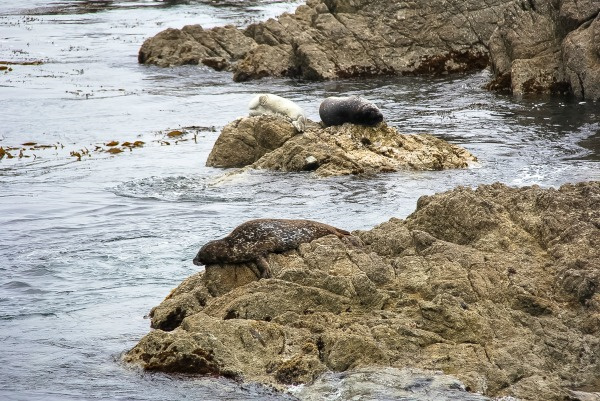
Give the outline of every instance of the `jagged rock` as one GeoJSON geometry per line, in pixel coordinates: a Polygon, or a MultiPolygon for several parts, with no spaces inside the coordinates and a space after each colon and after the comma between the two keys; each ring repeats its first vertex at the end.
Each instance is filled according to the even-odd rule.
{"type": "Polygon", "coordinates": [[[477,159],[464,149],[428,134],[410,135],[401,135],[397,130],[382,123],[374,127],[347,124],[323,128],[319,125],[309,121],[303,134],[297,136],[292,124],[283,119],[270,116],[259,116],[239,119],[227,125],[217,140],[207,160],[207,166],[218,167],[238,167],[249,165],[254,168],[284,171],[313,171],[320,176],[326,176],[398,171],[403,169],[424,170],[439,170],[451,168],[463,168],[475,163],[477,159]]]}
{"type": "Polygon", "coordinates": [[[308,79],[327,79],[360,76],[387,75],[414,73],[439,74],[485,68],[488,62],[487,42],[504,7],[511,0],[489,0],[485,2],[452,0],[437,0],[422,2],[375,0],[309,0],[306,5],[300,5],[293,14],[285,13],[276,19],[272,19],[237,30],[230,26],[205,30],[198,26],[186,26],[180,30],[168,29],[145,41],[139,52],[139,62],[166,66],[184,64],[204,64],[221,69],[228,68],[234,72],[234,80],[240,81],[268,76],[290,76],[308,79]]]}
{"type": "Polygon", "coordinates": [[[279,17],[241,29],[229,26],[205,30],[198,25],[185,26],[181,30],[169,28],[144,42],[138,54],[139,62],[167,66],[185,64],[204,64],[219,70],[228,69],[234,72],[234,80],[241,81],[269,76],[286,76],[317,80],[362,76],[420,74],[441,74],[485,68],[490,60],[495,77],[487,86],[491,89],[508,90],[516,94],[535,93],[572,93],[579,98],[600,100],[600,6],[596,0],[470,0],[436,0],[427,2],[347,0],[310,0],[292,14],[286,13],[279,17]]]}
{"type": "Polygon", "coordinates": [[[150,370],[223,375],[270,384],[283,389],[290,384],[311,383],[324,371],[347,371],[360,368],[411,367],[445,372],[465,383],[467,389],[489,396],[510,396],[528,400],[591,399],[599,389],[597,378],[600,364],[600,182],[588,182],[548,190],[537,187],[511,188],[501,184],[483,185],[475,189],[460,187],[448,192],[420,198],[416,211],[404,220],[393,219],[367,231],[354,232],[364,241],[362,246],[351,245],[329,235],[291,251],[267,256],[274,278],[257,280],[250,265],[207,266],[205,271],[189,278],[152,312],[152,325],[154,329],[123,357],[150,370]]]}
{"type": "Polygon", "coordinates": [[[589,0],[582,1],[568,0],[553,1],[545,0],[531,0],[527,2],[515,1],[504,10],[504,16],[489,40],[490,58],[495,77],[488,87],[495,89],[507,89],[516,94],[535,93],[571,93],[580,98],[594,100],[600,99],[600,48],[598,44],[600,39],[600,5],[597,1],[589,0]]]}
{"type": "Polygon", "coordinates": [[[565,79],[569,83],[573,93],[579,98],[596,100],[600,100],[600,11],[594,19],[584,23],[577,29],[568,34],[562,44],[562,52],[565,71],[565,79]]]}
{"type": "Polygon", "coordinates": [[[221,70],[230,66],[230,60],[243,57],[247,51],[257,44],[232,25],[205,30],[199,25],[189,25],[180,29],[168,28],[151,39],[144,42],[138,54],[138,62],[143,63],[155,64],[162,67],[187,64],[205,64],[216,69],[221,70]]]}

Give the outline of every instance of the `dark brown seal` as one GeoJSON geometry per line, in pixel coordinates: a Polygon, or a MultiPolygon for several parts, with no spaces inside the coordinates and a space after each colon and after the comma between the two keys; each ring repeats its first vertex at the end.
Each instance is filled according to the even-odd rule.
{"type": "Polygon", "coordinates": [[[376,105],[358,96],[353,96],[349,97],[329,97],[323,100],[320,106],[319,111],[320,118],[326,127],[348,123],[360,125],[373,126],[383,121],[383,116],[376,105]]]}
{"type": "Polygon", "coordinates": [[[265,257],[268,253],[279,253],[298,248],[300,244],[309,242],[324,236],[333,234],[340,238],[351,236],[350,232],[328,225],[314,221],[306,220],[271,219],[256,219],[244,223],[237,227],[227,236],[221,239],[211,241],[202,246],[192,263],[196,265],[204,265],[228,263],[236,263],[255,262],[259,269],[260,277],[270,277],[271,273],[265,257]]]}

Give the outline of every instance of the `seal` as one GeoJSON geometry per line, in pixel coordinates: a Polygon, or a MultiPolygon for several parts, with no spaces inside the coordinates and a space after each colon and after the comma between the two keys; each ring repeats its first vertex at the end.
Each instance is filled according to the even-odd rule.
{"type": "Polygon", "coordinates": [[[211,241],[202,246],[193,261],[196,266],[227,263],[236,263],[255,262],[259,271],[258,278],[266,278],[271,277],[270,268],[265,258],[268,253],[279,253],[298,248],[300,244],[309,242],[327,235],[335,235],[339,238],[351,237],[350,242],[356,243],[350,232],[319,222],[307,220],[271,219],[256,219],[244,223],[235,228],[230,234],[223,238],[211,241]]]}
{"type": "Polygon", "coordinates": [[[348,123],[356,124],[360,125],[373,126],[383,121],[383,116],[376,105],[358,96],[352,96],[350,97],[329,97],[323,100],[319,109],[319,114],[322,121],[326,127],[348,123]]]}
{"type": "Polygon", "coordinates": [[[252,99],[249,104],[249,116],[268,115],[273,115],[283,117],[292,123],[298,132],[302,132],[305,130],[306,122],[306,118],[303,109],[293,102],[289,100],[279,96],[271,94],[259,94],[252,99]]]}

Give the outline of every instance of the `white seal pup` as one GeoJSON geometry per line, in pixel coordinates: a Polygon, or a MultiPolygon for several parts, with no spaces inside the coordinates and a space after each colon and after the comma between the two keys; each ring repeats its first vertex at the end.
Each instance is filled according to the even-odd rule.
{"type": "Polygon", "coordinates": [[[268,115],[282,116],[291,122],[298,132],[302,132],[305,130],[306,122],[306,118],[303,109],[293,102],[289,100],[279,96],[271,94],[259,94],[252,99],[249,104],[249,116],[268,115]]]}
{"type": "Polygon", "coordinates": [[[349,97],[329,97],[323,100],[319,109],[319,114],[322,121],[326,127],[348,123],[356,124],[360,125],[373,126],[383,121],[383,116],[377,106],[367,100],[357,96],[349,97]]]}

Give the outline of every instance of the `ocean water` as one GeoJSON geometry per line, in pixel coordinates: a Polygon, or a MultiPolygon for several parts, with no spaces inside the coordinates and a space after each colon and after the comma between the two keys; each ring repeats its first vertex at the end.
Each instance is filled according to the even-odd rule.
{"type": "Polygon", "coordinates": [[[471,186],[499,181],[513,186],[536,185],[555,187],[568,182],[600,179],[600,107],[597,103],[550,97],[513,98],[481,89],[491,76],[488,71],[442,77],[400,77],[312,82],[276,78],[234,84],[230,74],[196,65],[165,69],[137,64],[137,51],[145,39],[166,28],[195,23],[208,27],[230,24],[242,26],[295,9],[300,2],[264,1],[53,1],[29,0],[0,3],[0,65],[8,67],[0,72],[0,146],[9,153],[0,162],[0,400],[180,400],[281,400],[293,398],[250,383],[244,384],[216,378],[197,378],[144,373],[120,363],[120,356],[150,330],[145,315],[185,278],[197,271],[191,260],[203,242],[223,236],[247,219],[265,217],[314,219],[351,230],[370,228],[393,217],[404,218],[414,210],[418,197],[462,185],[471,186]],[[318,105],[324,96],[359,94],[377,103],[389,123],[404,133],[427,132],[466,148],[479,158],[480,167],[461,170],[393,173],[367,177],[315,178],[308,173],[247,172],[216,184],[226,170],[205,167],[205,161],[223,125],[246,114],[248,100],[258,92],[270,92],[291,98],[303,107],[311,119],[318,120],[318,105]],[[111,141],[145,143],[116,154],[107,152],[111,141]],[[174,130],[185,132],[182,136],[168,136],[174,130]]]}

